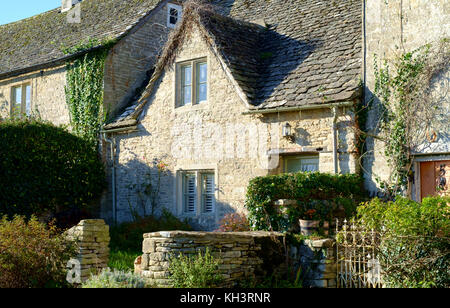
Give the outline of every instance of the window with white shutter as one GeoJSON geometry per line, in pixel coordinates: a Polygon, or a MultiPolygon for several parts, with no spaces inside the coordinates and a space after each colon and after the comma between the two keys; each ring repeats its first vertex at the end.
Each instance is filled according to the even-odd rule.
{"type": "Polygon", "coordinates": [[[209,173],[207,174],[202,174],[202,180],[201,178],[202,186],[202,211],[205,213],[209,213],[213,212],[214,208],[215,195],[215,191],[214,174],[209,173]]]}
{"type": "Polygon", "coordinates": [[[195,213],[196,203],[196,177],[195,173],[186,173],[188,174],[184,174],[183,179],[183,207],[185,212],[190,213],[195,213]]]}
{"type": "Polygon", "coordinates": [[[214,171],[204,170],[190,170],[188,171],[184,171],[180,173],[181,177],[181,187],[182,191],[180,191],[182,203],[182,209],[185,214],[203,214],[214,213],[215,209],[215,201],[216,203],[215,194],[216,190],[215,175],[214,171]]]}

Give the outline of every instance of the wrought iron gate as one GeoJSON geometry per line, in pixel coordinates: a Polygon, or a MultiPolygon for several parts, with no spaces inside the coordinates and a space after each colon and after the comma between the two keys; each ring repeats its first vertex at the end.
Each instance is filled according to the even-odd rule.
{"type": "Polygon", "coordinates": [[[336,222],[336,230],[337,242],[336,246],[337,264],[337,286],[340,288],[379,288],[383,287],[380,264],[377,258],[378,254],[379,234],[372,230],[367,230],[353,224],[349,225],[346,219],[341,226],[338,220],[336,222]]]}

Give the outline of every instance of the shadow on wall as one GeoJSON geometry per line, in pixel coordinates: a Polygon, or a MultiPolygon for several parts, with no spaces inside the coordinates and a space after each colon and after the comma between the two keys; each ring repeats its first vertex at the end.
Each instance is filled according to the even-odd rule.
{"type": "MultiPolygon", "coordinates": [[[[199,231],[213,231],[218,229],[220,221],[225,214],[235,212],[231,205],[216,200],[215,209],[213,213],[192,214],[187,214],[178,207],[176,203],[176,175],[173,170],[168,169],[164,162],[167,156],[159,157],[145,157],[134,152],[127,151],[126,155],[134,157],[123,163],[117,163],[115,168],[116,184],[116,206],[115,215],[113,211],[111,175],[112,170],[110,162],[108,165],[108,190],[102,201],[101,217],[106,220],[109,224],[114,223],[114,216],[117,217],[117,223],[127,222],[135,220],[140,217],[144,217],[152,215],[160,218],[163,213],[163,209],[167,210],[181,220],[187,220],[193,229],[199,231]]],[[[116,155],[120,155],[120,150],[118,150],[116,155]]]]}

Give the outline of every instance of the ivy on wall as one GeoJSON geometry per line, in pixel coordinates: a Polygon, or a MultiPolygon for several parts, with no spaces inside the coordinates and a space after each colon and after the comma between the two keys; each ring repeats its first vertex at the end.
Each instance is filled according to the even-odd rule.
{"type": "Polygon", "coordinates": [[[110,47],[116,42],[112,40],[100,42],[93,40],[87,42],[70,48],[64,48],[63,52],[67,54],[76,54],[85,50],[91,49],[89,52],[82,54],[74,59],[67,62],[66,66],[67,70],[65,91],[66,93],[66,101],[68,105],[73,133],[89,141],[95,146],[98,140],[97,135],[105,115],[103,108],[103,92],[104,70],[105,60],[108,54],[110,47]]]}
{"type": "Polygon", "coordinates": [[[389,179],[385,181],[378,179],[379,184],[388,197],[409,192],[411,188],[412,168],[412,155],[425,140],[430,133],[436,134],[442,127],[436,120],[442,108],[441,103],[433,98],[431,94],[433,81],[448,67],[449,55],[449,41],[445,39],[435,46],[426,45],[410,52],[404,53],[398,56],[390,63],[385,60],[379,68],[375,55],[375,94],[379,101],[379,122],[377,127],[379,138],[385,143],[384,152],[391,171],[389,179]]]}

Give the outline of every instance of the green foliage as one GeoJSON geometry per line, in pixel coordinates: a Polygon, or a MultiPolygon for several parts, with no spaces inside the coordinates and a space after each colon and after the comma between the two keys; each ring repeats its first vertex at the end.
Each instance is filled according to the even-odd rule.
{"type": "Polygon", "coordinates": [[[133,271],[134,269],[134,262],[138,256],[142,254],[142,252],[125,251],[115,250],[111,250],[110,252],[108,266],[109,268],[120,271],[133,271]]]}
{"type": "Polygon", "coordinates": [[[219,228],[218,231],[221,232],[237,232],[250,231],[250,228],[249,223],[245,215],[236,213],[229,213],[231,214],[226,214],[219,224],[219,228]]]}
{"type": "Polygon", "coordinates": [[[142,277],[131,272],[123,271],[117,271],[103,270],[99,275],[91,276],[84,284],[83,282],[82,288],[144,288],[149,287],[146,282],[142,277]]]}
{"type": "Polygon", "coordinates": [[[29,217],[33,214],[39,215],[59,212],[74,208],[86,208],[94,202],[101,194],[105,185],[105,177],[103,165],[99,159],[98,154],[85,140],[75,136],[64,129],[45,122],[41,122],[31,119],[20,119],[16,120],[8,120],[0,123],[0,139],[2,143],[0,150],[0,213],[11,216],[17,214],[29,217]]]}
{"type": "Polygon", "coordinates": [[[172,257],[170,261],[169,271],[171,275],[169,278],[173,287],[178,288],[210,288],[219,287],[223,280],[223,278],[218,269],[220,263],[220,259],[215,259],[210,253],[208,247],[203,254],[200,250],[196,256],[189,256],[181,254],[176,257],[172,257]]]}
{"type": "Polygon", "coordinates": [[[68,105],[71,118],[71,124],[75,134],[89,141],[94,147],[97,143],[98,139],[98,132],[105,116],[103,109],[103,96],[104,70],[105,60],[108,54],[110,48],[114,43],[114,41],[108,41],[101,43],[91,40],[86,43],[71,48],[62,50],[67,54],[71,54],[101,45],[101,47],[90,51],[68,62],[66,66],[67,70],[66,80],[67,84],[65,88],[67,105],[68,105]]]}
{"type": "Polygon", "coordinates": [[[255,178],[250,181],[247,191],[246,201],[245,204],[249,212],[248,219],[253,230],[266,230],[285,231],[289,229],[292,224],[297,224],[299,218],[303,216],[307,210],[314,209],[321,212],[321,220],[328,220],[341,209],[349,216],[353,213],[358,203],[365,198],[365,192],[362,185],[362,180],[360,176],[353,174],[337,175],[315,172],[301,172],[294,174],[282,174],[255,178]],[[273,206],[273,202],[280,199],[291,199],[298,200],[298,206],[294,206],[282,209],[273,206]]]}
{"type": "Polygon", "coordinates": [[[51,224],[48,229],[46,225],[41,223],[33,216],[28,222],[22,216],[16,216],[9,222],[5,216],[0,222],[0,288],[31,288],[54,287],[61,287],[66,286],[66,265],[68,261],[75,253],[73,245],[65,241],[63,237],[57,234],[56,229],[51,224]]]}
{"type": "Polygon", "coordinates": [[[374,229],[380,236],[379,258],[384,274],[384,280],[390,287],[450,287],[450,214],[449,209],[450,197],[433,197],[425,198],[421,204],[405,198],[400,197],[393,202],[383,202],[379,199],[375,199],[358,208],[358,223],[364,225],[366,229],[374,229]]]}
{"type": "Polygon", "coordinates": [[[408,176],[411,166],[411,157],[410,152],[413,146],[412,141],[412,136],[418,128],[411,125],[410,118],[418,116],[415,114],[409,114],[415,109],[412,105],[417,103],[417,99],[411,99],[420,88],[417,78],[423,73],[426,65],[430,46],[428,45],[413,51],[403,54],[397,58],[394,64],[394,73],[386,60],[381,68],[378,67],[376,55],[374,59],[375,79],[375,92],[381,103],[381,108],[380,117],[381,123],[380,128],[385,137],[385,147],[384,151],[387,158],[388,163],[391,168],[391,176],[388,182],[380,183],[383,189],[390,195],[394,195],[405,190],[408,184],[408,176]]]}
{"type": "Polygon", "coordinates": [[[181,221],[168,211],[164,210],[161,217],[150,216],[137,219],[136,221],[128,222],[112,227],[110,233],[111,239],[110,246],[112,250],[116,250],[134,252],[139,252],[142,248],[143,234],[160,231],[169,231],[173,230],[192,231],[191,226],[185,221],[181,221]]]}

